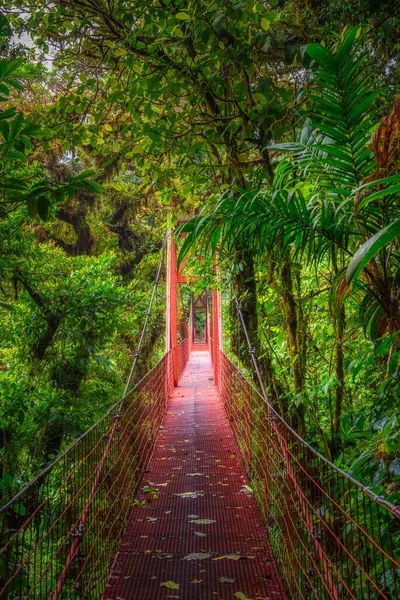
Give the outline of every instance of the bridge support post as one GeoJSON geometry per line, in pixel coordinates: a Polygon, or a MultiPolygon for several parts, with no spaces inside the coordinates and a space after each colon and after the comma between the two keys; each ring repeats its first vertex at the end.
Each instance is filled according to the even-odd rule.
{"type": "Polygon", "coordinates": [[[171,232],[171,234],[168,239],[168,269],[167,302],[167,340],[169,337],[169,346],[168,350],[172,349],[173,370],[174,378],[174,384],[177,385],[178,381],[177,346],[177,268],[176,245],[171,232]]]}
{"type": "Polygon", "coordinates": [[[219,376],[219,362],[218,349],[220,346],[221,324],[220,321],[221,314],[219,305],[220,303],[220,293],[216,290],[212,290],[212,339],[213,347],[212,352],[213,358],[214,378],[214,382],[217,386],[219,382],[218,378],[219,376]]]}
{"type": "Polygon", "coordinates": [[[189,341],[189,356],[191,352],[193,344],[193,329],[194,325],[193,308],[193,300],[192,296],[191,296],[188,327],[189,341]]]}

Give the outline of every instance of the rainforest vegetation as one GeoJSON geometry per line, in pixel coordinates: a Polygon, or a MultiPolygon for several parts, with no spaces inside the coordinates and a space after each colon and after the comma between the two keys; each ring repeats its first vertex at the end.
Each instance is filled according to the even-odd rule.
{"type": "MultiPolygon", "coordinates": [[[[397,0],[266,0],[165,0],[132,2],[125,0],[3,0],[0,10],[0,485],[6,495],[17,490],[100,417],[121,394],[147,308],[165,232],[179,225],[185,236],[180,247],[209,289],[213,284],[224,292],[224,348],[250,376],[251,370],[232,304],[233,293],[240,299],[270,400],[280,413],[312,446],[365,484],[399,505],[400,495],[400,193],[399,6],[397,0]],[[193,256],[197,250],[208,259],[200,264],[193,256]]],[[[160,292],[147,359],[147,367],[162,350],[163,309],[160,292]]]]}

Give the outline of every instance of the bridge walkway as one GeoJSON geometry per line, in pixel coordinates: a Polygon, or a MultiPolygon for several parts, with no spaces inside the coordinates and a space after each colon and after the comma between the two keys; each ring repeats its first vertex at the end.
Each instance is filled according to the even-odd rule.
{"type": "Polygon", "coordinates": [[[137,505],[133,510],[116,558],[104,597],[108,599],[139,600],[177,599],[182,600],[225,600],[239,598],[243,600],[282,600],[286,598],[273,556],[270,551],[265,530],[251,494],[246,487],[247,481],[237,445],[216,386],[214,385],[211,359],[208,351],[193,351],[178,384],[173,390],[148,469],[142,482],[137,505]]]}

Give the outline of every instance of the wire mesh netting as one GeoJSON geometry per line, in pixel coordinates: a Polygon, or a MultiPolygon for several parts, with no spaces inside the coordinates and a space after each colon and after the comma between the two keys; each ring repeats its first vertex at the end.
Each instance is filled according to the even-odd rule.
{"type": "Polygon", "coordinates": [[[164,373],[168,370],[170,357],[166,356],[157,366],[126,399],[126,407],[123,415],[117,414],[118,405],[81,438],[50,468],[38,477],[0,512],[2,543],[2,597],[62,598],[85,596],[90,589],[91,594],[103,586],[112,556],[127,514],[131,506],[131,499],[145,460],[151,449],[154,430],[165,400],[164,373]]]}
{"type": "Polygon", "coordinates": [[[242,457],[251,481],[251,487],[266,523],[272,550],[280,565],[281,572],[290,596],[295,599],[344,600],[392,600],[400,598],[400,510],[371,492],[316,452],[286,424],[223,352],[219,349],[217,383],[241,451],[242,457]]]}
{"type": "MultiPolygon", "coordinates": [[[[125,398],[122,413],[119,402],[51,466],[37,477],[13,499],[0,510],[0,526],[2,545],[0,553],[0,595],[4,600],[26,598],[39,599],[100,598],[128,516],[135,503],[136,490],[148,463],[173,384],[172,350],[162,359],[125,398]]],[[[177,353],[182,367],[188,355],[188,339],[177,347],[177,353]]]]}

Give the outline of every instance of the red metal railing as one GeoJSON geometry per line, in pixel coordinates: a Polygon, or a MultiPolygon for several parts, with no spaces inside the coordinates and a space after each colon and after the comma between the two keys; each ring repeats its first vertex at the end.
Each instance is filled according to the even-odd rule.
{"type": "Polygon", "coordinates": [[[189,344],[190,346],[189,338],[186,338],[182,343],[177,346],[176,356],[178,371],[178,378],[180,378],[187,361],[189,357],[189,344]]]}
{"type": "MultiPolygon", "coordinates": [[[[99,421],[48,468],[38,476],[13,499],[0,510],[1,549],[0,554],[0,597],[6,599],[56,599],[101,598],[127,517],[135,502],[135,492],[148,463],[173,384],[172,350],[125,396],[123,411],[119,402],[99,421]]],[[[187,357],[188,340],[177,347],[177,356],[182,368],[187,357]]]]}
{"type": "Polygon", "coordinates": [[[251,483],[251,487],[267,525],[271,545],[290,595],[292,599],[347,600],[392,600],[400,598],[400,509],[379,497],[332,464],[306,443],[274,410],[222,351],[218,349],[218,365],[217,384],[233,427],[251,483]]]}

